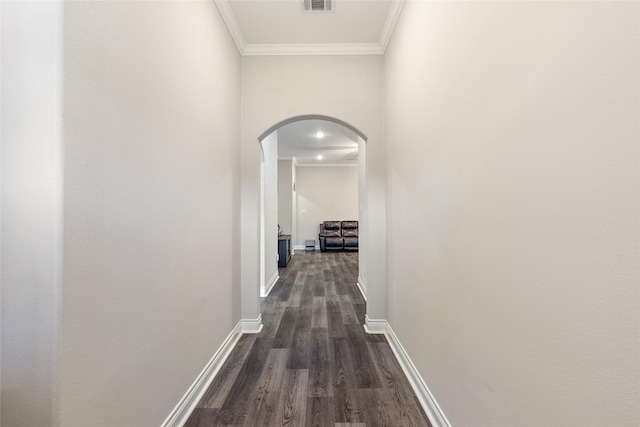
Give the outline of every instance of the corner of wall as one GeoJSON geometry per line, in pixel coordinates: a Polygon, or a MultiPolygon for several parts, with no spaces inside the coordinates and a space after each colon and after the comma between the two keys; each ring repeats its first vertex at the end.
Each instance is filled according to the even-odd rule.
{"type": "Polygon", "coordinates": [[[386,319],[371,319],[366,315],[364,329],[369,334],[384,334],[395,356],[417,397],[420,404],[427,415],[433,427],[451,427],[449,422],[426,383],[413,363],[407,352],[386,319]]]}
{"type": "Polygon", "coordinates": [[[196,406],[227,359],[242,335],[242,325],[239,321],[238,323],[195,380],[173,410],[162,424],[162,427],[176,427],[183,426],[196,406]]]}
{"type": "Polygon", "coordinates": [[[262,317],[260,314],[257,319],[244,319],[240,320],[242,333],[247,334],[257,334],[261,332],[263,328],[262,317]]]}
{"type": "Polygon", "coordinates": [[[410,383],[422,407],[430,420],[433,427],[451,427],[450,423],[431,392],[403,346],[388,322],[384,321],[384,333],[394,354],[410,383]]]}
{"type": "Polygon", "coordinates": [[[367,289],[366,285],[361,276],[358,276],[358,278],[356,284],[362,295],[365,301],[367,301],[367,289]]]}

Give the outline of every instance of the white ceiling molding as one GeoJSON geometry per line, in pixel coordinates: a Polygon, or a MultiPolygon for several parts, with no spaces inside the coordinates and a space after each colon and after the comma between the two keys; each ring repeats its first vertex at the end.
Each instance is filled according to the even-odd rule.
{"type": "Polygon", "coordinates": [[[405,0],[393,0],[391,4],[381,35],[379,43],[381,52],[384,54],[392,35],[405,2],[405,0]]]}
{"type": "Polygon", "coordinates": [[[381,55],[383,52],[378,43],[355,43],[351,44],[345,43],[340,43],[336,44],[247,44],[241,54],[244,56],[259,56],[264,55],[268,56],[289,55],[381,55]]]}
{"type": "Polygon", "coordinates": [[[378,43],[345,43],[323,44],[247,44],[230,4],[230,0],[214,0],[241,55],[246,56],[276,56],[297,55],[301,56],[320,55],[381,55],[385,52],[404,4],[405,0],[392,0],[378,43]]]}
{"type": "Polygon", "coordinates": [[[228,0],[214,0],[219,10],[241,55],[244,52],[246,45],[244,38],[228,0]]]}
{"type": "Polygon", "coordinates": [[[360,166],[357,163],[353,164],[343,164],[337,163],[317,164],[311,164],[306,163],[302,164],[297,164],[297,167],[302,167],[300,168],[309,167],[356,167],[360,166]]]}
{"type": "Polygon", "coordinates": [[[288,161],[292,161],[292,164],[297,167],[354,167],[358,166],[358,163],[349,164],[341,163],[320,163],[316,164],[306,163],[298,163],[297,158],[295,157],[282,157],[278,156],[278,160],[288,161]]]}

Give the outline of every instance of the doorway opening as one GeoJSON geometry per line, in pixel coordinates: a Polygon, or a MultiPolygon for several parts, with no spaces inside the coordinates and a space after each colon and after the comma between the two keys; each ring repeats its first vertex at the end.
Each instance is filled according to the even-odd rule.
{"type": "MultiPolygon", "coordinates": [[[[366,135],[346,122],[319,114],[293,117],[276,124],[259,136],[260,152],[260,224],[259,241],[260,248],[259,263],[260,297],[266,297],[279,278],[279,268],[287,265],[288,250],[282,250],[287,244],[294,257],[296,250],[320,251],[319,226],[325,221],[356,221],[356,239],[350,240],[352,252],[355,240],[360,273],[364,267],[366,254],[366,225],[367,220],[366,201],[366,135]]],[[[358,285],[361,291],[363,274],[359,274],[358,285]]]]}

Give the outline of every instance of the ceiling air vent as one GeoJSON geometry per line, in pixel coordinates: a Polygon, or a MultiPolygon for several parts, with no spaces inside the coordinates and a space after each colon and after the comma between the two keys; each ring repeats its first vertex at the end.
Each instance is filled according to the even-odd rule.
{"type": "Polygon", "coordinates": [[[328,12],[333,11],[333,0],[302,0],[303,6],[303,11],[314,12],[328,12]]]}

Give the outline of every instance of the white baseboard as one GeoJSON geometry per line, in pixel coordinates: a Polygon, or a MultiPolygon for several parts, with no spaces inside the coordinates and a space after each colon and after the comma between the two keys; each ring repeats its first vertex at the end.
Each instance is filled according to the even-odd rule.
{"type": "MultiPolygon", "coordinates": [[[[304,251],[306,250],[306,246],[302,245],[294,245],[293,248],[294,252],[296,250],[304,251]]],[[[317,251],[321,250],[320,249],[319,245],[317,245],[313,248],[317,251]]]]}
{"type": "Polygon", "coordinates": [[[279,278],[278,271],[279,270],[276,270],[271,278],[267,283],[263,291],[260,296],[263,298],[269,295],[270,292],[276,283],[279,278]]]}
{"type": "Polygon", "coordinates": [[[365,301],[367,301],[367,289],[366,285],[360,276],[358,276],[358,279],[356,284],[362,295],[365,301]]]}
{"type": "Polygon", "coordinates": [[[428,417],[433,427],[452,427],[429,389],[389,324],[385,319],[386,328],[385,335],[390,346],[409,381],[420,403],[428,417]]]}
{"type": "Polygon", "coordinates": [[[385,319],[371,319],[365,314],[365,323],[364,327],[365,331],[369,334],[386,334],[387,322],[385,319]]]}
{"type": "Polygon", "coordinates": [[[241,332],[244,334],[255,334],[260,333],[263,328],[262,319],[260,314],[257,319],[243,319],[240,321],[241,327],[241,332]]]}
{"type": "Polygon", "coordinates": [[[184,425],[195,407],[205,393],[215,376],[222,366],[237,343],[242,334],[241,322],[239,322],[220,347],[187,391],[178,404],[163,423],[161,427],[179,427],[184,425]]]}

